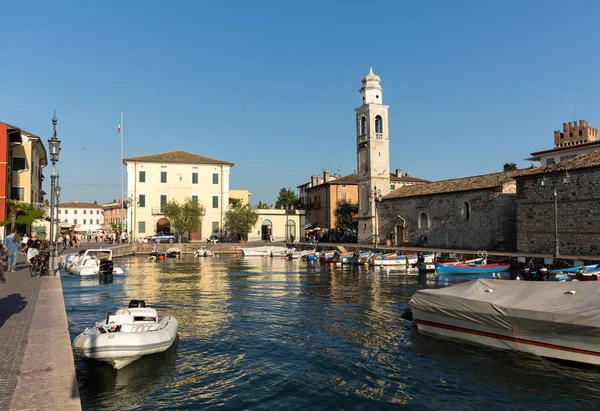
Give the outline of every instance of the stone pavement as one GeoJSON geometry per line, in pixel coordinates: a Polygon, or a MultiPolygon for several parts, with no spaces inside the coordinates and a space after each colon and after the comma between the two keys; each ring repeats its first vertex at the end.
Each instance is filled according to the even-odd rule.
{"type": "Polygon", "coordinates": [[[6,284],[0,284],[0,410],[6,410],[10,408],[12,395],[15,389],[19,372],[27,343],[29,330],[37,300],[41,282],[41,277],[31,277],[29,269],[25,265],[25,257],[20,255],[16,273],[5,272],[6,284]]]}
{"type": "Polygon", "coordinates": [[[60,276],[38,277],[31,277],[29,268],[25,266],[25,257],[20,255],[16,273],[4,272],[7,279],[6,284],[0,284],[0,410],[21,410],[25,409],[54,410],[81,410],[79,395],[64,303],[60,276]]]}

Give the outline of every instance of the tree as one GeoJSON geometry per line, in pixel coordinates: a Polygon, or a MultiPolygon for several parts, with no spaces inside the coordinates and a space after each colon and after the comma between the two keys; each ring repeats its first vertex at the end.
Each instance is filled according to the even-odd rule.
{"type": "Polygon", "coordinates": [[[291,205],[295,205],[299,199],[296,194],[291,188],[285,189],[287,188],[282,188],[279,193],[275,206],[277,208],[289,207],[291,205]]]}
{"type": "Polygon", "coordinates": [[[358,233],[358,203],[351,203],[344,201],[339,201],[334,212],[336,220],[336,228],[343,230],[348,230],[354,233],[358,233]]]}
{"type": "Polygon", "coordinates": [[[231,209],[236,209],[242,207],[242,200],[238,198],[231,198],[230,196],[229,201],[229,205],[231,209]]]}
{"type": "Polygon", "coordinates": [[[93,200],[95,201],[92,203],[97,205],[97,203],[98,205],[97,200],[93,200]]]}
{"type": "Polygon", "coordinates": [[[7,201],[9,209],[9,219],[1,223],[1,224],[5,226],[10,224],[10,230],[13,231],[16,227],[17,224],[29,225],[38,219],[43,218],[44,214],[42,211],[30,204],[13,199],[8,199],[7,201]]]}
{"type": "Polygon", "coordinates": [[[172,225],[178,233],[178,241],[181,242],[181,235],[187,233],[197,230],[202,221],[202,217],[205,212],[205,207],[197,201],[187,197],[181,205],[175,200],[170,201],[164,206],[163,210],[165,217],[169,219],[172,225]]]}
{"type": "Polygon", "coordinates": [[[518,169],[516,163],[505,163],[503,167],[503,171],[506,172],[511,171],[515,171],[518,169]]]}
{"type": "Polygon", "coordinates": [[[229,233],[236,235],[247,240],[247,235],[254,226],[258,220],[259,216],[258,212],[247,205],[241,206],[243,207],[228,210],[225,214],[225,224],[228,229],[229,233]]]}
{"type": "Polygon", "coordinates": [[[260,200],[256,207],[258,209],[268,209],[270,208],[268,204],[264,203],[261,201],[260,200]]]}

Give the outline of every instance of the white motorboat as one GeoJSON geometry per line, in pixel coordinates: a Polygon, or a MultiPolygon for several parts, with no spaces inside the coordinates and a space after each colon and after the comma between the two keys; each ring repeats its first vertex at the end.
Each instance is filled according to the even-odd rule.
{"type": "Polygon", "coordinates": [[[286,247],[276,246],[261,246],[263,247],[241,248],[244,257],[286,257],[288,249],[286,247]]]}
{"type": "Polygon", "coordinates": [[[546,282],[508,281],[488,279],[478,279],[439,289],[425,289],[415,292],[409,303],[420,332],[446,338],[463,340],[503,349],[511,349],[551,358],[600,365],[600,307],[597,303],[600,299],[600,282],[566,282],[550,281],[546,282]]]}
{"type": "Polygon", "coordinates": [[[178,323],[174,317],[170,316],[159,318],[155,309],[146,307],[144,300],[131,300],[128,307],[119,309],[114,314],[109,313],[106,319],[85,330],[74,339],[72,346],[73,352],[80,357],[106,362],[118,370],[146,355],[163,352],[171,346],[177,337],[178,323]]]}
{"type": "Polygon", "coordinates": [[[306,257],[307,255],[316,253],[315,252],[315,250],[296,250],[295,248],[291,248],[286,250],[286,254],[288,259],[301,259],[306,257]]]}
{"type": "Polygon", "coordinates": [[[181,256],[181,249],[174,247],[170,247],[172,248],[168,248],[165,252],[166,257],[171,258],[180,258],[181,256]]]}
{"type": "Polygon", "coordinates": [[[207,249],[204,247],[194,251],[194,257],[214,257],[215,255],[212,251],[207,249]]]}
{"type": "MultiPolygon", "coordinates": [[[[111,249],[89,249],[87,250],[82,250],[77,254],[71,257],[66,256],[63,264],[66,271],[71,274],[83,276],[90,275],[96,275],[101,273],[101,261],[109,261],[112,263],[105,266],[109,266],[112,264],[113,252],[111,249]]],[[[113,265],[112,270],[112,274],[123,274],[123,270],[120,268],[113,265]]]]}

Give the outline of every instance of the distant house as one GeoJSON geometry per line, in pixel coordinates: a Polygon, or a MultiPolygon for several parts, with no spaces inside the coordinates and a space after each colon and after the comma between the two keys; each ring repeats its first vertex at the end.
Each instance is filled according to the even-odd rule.
{"type": "Polygon", "coordinates": [[[413,244],[425,243],[430,247],[463,249],[512,250],[516,249],[516,183],[514,177],[523,171],[519,170],[434,182],[428,184],[406,185],[389,193],[377,204],[379,237],[381,241],[389,238],[395,245],[407,241],[413,244]]]}
{"type": "Polygon", "coordinates": [[[554,131],[554,148],[531,153],[531,157],[524,160],[538,162],[543,166],[550,165],[592,152],[600,150],[600,142],[598,139],[598,129],[590,126],[588,122],[583,120],[573,122],[563,123],[563,130],[558,130],[554,131]]]}
{"type": "Polygon", "coordinates": [[[169,220],[164,216],[163,209],[167,202],[174,200],[182,204],[187,197],[205,206],[205,214],[202,219],[202,223],[196,232],[190,233],[190,239],[197,240],[208,238],[214,233],[220,236],[223,229],[224,215],[228,208],[229,194],[229,174],[233,163],[201,156],[185,151],[178,150],[169,152],[126,158],[123,160],[127,165],[127,199],[137,206],[131,208],[130,217],[131,221],[127,230],[134,240],[162,231],[172,231],[169,220]]]}
{"type": "Polygon", "coordinates": [[[58,222],[60,227],[69,227],[73,229],[73,231],[80,232],[97,231],[102,227],[103,221],[103,211],[102,206],[93,203],[74,201],[76,202],[71,202],[59,203],[58,208],[58,222]]]}
{"type": "Polygon", "coordinates": [[[559,255],[582,256],[600,256],[600,152],[596,151],[547,166],[530,169],[516,176],[517,234],[517,248],[519,252],[553,254],[558,249],[559,255]],[[555,231],[555,220],[558,224],[555,231]]]}
{"type": "MultiPolygon", "coordinates": [[[[351,203],[357,203],[358,199],[358,174],[352,174],[340,177],[336,176],[330,176],[328,171],[325,171],[322,178],[319,176],[312,176],[310,186],[301,186],[306,194],[305,207],[307,210],[307,223],[324,228],[335,228],[336,224],[335,215],[335,210],[339,202],[343,201],[351,203]]],[[[409,172],[403,175],[401,169],[397,169],[395,173],[390,174],[390,189],[393,190],[400,187],[411,185],[428,183],[430,181],[410,176],[409,172]]]]}

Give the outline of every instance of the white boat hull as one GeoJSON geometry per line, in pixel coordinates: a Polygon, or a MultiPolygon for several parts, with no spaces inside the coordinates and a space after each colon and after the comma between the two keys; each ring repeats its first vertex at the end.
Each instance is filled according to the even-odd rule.
{"type": "Polygon", "coordinates": [[[402,258],[390,259],[377,259],[372,261],[373,266],[403,266],[415,264],[417,261],[417,257],[412,257],[412,256],[407,259],[406,257],[402,258]]]}
{"type": "Polygon", "coordinates": [[[578,339],[571,338],[567,335],[556,336],[548,335],[541,335],[529,332],[517,332],[511,333],[504,329],[491,327],[483,325],[475,325],[471,322],[461,321],[413,309],[413,313],[420,332],[431,335],[448,339],[461,340],[501,349],[515,350],[549,358],[600,365],[600,353],[598,341],[594,344],[578,339]]]}
{"type": "MultiPolygon", "coordinates": [[[[120,369],[143,356],[166,351],[176,339],[178,330],[178,321],[173,317],[163,317],[159,323],[156,330],[124,332],[110,332],[102,333],[97,328],[106,325],[106,321],[98,323],[94,327],[87,329],[74,340],[72,347],[75,354],[83,358],[107,362],[116,369],[120,369]]],[[[143,324],[137,328],[143,330],[143,324]]]]}
{"type": "MultiPolygon", "coordinates": [[[[65,256],[62,264],[67,272],[74,275],[84,276],[99,275],[100,260],[104,259],[112,260],[112,250],[108,249],[90,249],[75,255],[69,255],[65,256]]],[[[114,266],[112,274],[123,274],[124,272],[121,268],[114,266]]]]}
{"type": "Polygon", "coordinates": [[[265,247],[242,248],[242,252],[244,257],[286,257],[288,250],[286,247],[270,246],[263,246],[265,247]]]}

